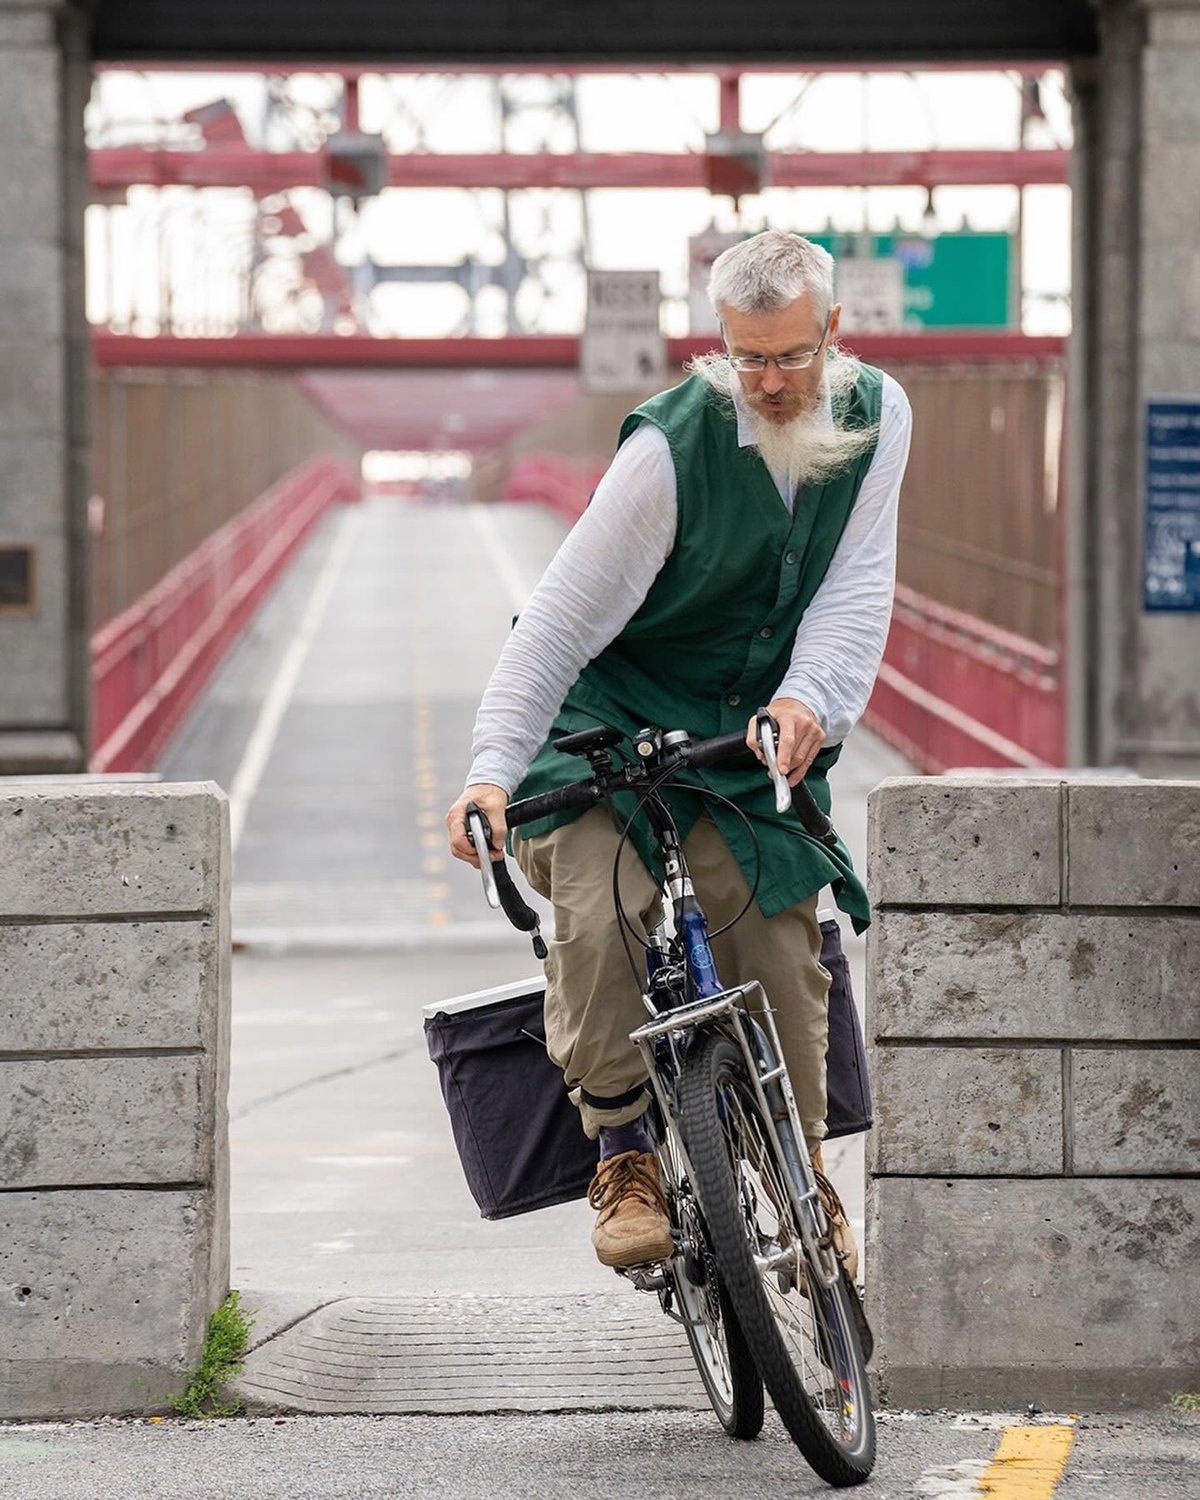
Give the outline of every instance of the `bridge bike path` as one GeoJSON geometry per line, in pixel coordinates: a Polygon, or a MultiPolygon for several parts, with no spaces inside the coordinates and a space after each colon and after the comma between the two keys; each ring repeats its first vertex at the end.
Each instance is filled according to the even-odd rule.
{"type": "MultiPolygon", "coordinates": [[[[563,535],[562,524],[535,506],[425,506],[377,498],[328,516],[214,681],[160,769],[171,779],[213,778],[230,790],[235,833],[233,1058],[231,1096],[233,1282],[259,1314],[242,1388],[247,1399],[313,1410],[410,1409],[441,1394],[439,1410],[491,1410],[501,1398],[528,1406],[612,1404],[704,1405],[679,1328],[593,1259],[587,1204],[574,1203],[495,1224],[481,1221],[463,1182],[421,1026],[422,1004],[535,974],[529,943],[483,904],[476,873],[444,856],[441,817],[462,784],[475,706],[512,618],[563,535]],[[532,1379],[531,1368],[556,1371],[552,1390],[532,1379]],[[417,1343],[424,1345],[420,1368],[407,1361],[417,1343]]],[[[836,774],[836,814],[857,859],[865,852],[865,792],[907,765],[865,731],[855,732],[836,774]]],[[[826,1158],[862,1234],[862,1142],[833,1143],[826,1158]]],[[[862,998],[861,943],[847,943],[862,998]]]]}

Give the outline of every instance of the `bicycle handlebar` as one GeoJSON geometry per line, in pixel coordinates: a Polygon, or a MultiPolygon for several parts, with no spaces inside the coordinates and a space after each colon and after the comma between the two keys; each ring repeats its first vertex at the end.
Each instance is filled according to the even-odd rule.
{"type": "MultiPolygon", "coordinates": [[[[774,721],[763,711],[760,729],[777,793],[777,810],[783,812],[789,804],[794,808],[806,832],[829,848],[837,844],[838,837],[830,821],[819,808],[803,780],[791,788],[774,763],[774,721]]],[[[510,804],[505,812],[508,827],[514,828],[557,813],[596,805],[604,795],[594,776],[554,790],[510,804]]],[[[750,753],[743,733],[737,732],[688,743],[666,753],[655,767],[654,776],[687,766],[704,767],[750,753]]],[[[639,783],[631,779],[626,784],[633,788],[639,783]]]]}
{"type": "MultiPolygon", "coordinates": [[[[557,813],[597,805],[608,791],[659,785],[683,766],[704,767],[750,753],[744,735],[738,732],[674,746],[659,756],[647,755],[652,763],[634,762],[608,774],[602,787],[597,766],[589,778],[510,804],[506,810],[506,825],[512,829],[557,813]]],[[[466,829],[479,857],[481,873],[489,906],[502,908],[514,927],[531,934],[535,955],[543,960],[547,953],[536,912],[523,900],[503,859],[492,860],[492,829],[484,811],[473,801],[466,808],[466,829]]],[[[839,839],[829,819],[823,814],[803,781],[791,788],[777,766],[775,747],[776,723],[766,710],[758,711],[759,739],[776,792],[776,809],[782,813],[791,805],[808,835],[831,848],[839,839]]],[[[588,731],[576,737],[599,751],[615,742],[588,731]]]]}

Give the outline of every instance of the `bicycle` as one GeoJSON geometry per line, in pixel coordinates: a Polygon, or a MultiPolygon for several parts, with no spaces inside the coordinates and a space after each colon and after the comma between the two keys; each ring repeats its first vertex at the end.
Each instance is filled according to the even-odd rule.
{"type": "MultiPolygon", "coordinates": [[[[682,1323],[710,1403],[727,1434],[751,1439],[762,1429],[764,1384],[785,1427],[813,1469],[834,1487],[863,1483],[875,1464],[875,1421],[865,1367],[870,1355],[870,1334],[856,1289],[833,1251],[830,1227],[804,1141],[769,999],[756,981],[725,989],[717,974],[704,912],[696,899],[673,819],[661,793],[672,781],[683,767],[701,768],[748,752],[740,733],[692,742],[687,732],[646,729],[633,739],[634,758],[616,765],[610,752],[624,737],[615,728],[601,726],[555,740],[554,749],[587,758],[591,774],[575,783],[507,807],[510,829],[560,811],[597,805],[622,790],[638,793],[637,807],[622,829],[622,847],[635,818],[645,811],[661,852],[674,917],[649,933],[642,998],[650,1019],[630,1034],[645,1059],[652,1093],[646,1119],[659,1161],[671,1220],[673,1252],[669,1260],[623,1271],[638,1289],[656,1293],[665,1312],[682,1323]]],[[[533,937],[535,953],[545,956],[536,913],[524,902],[503,860],[492,862],[488,820],[475,804],[467,806],[467,827],[479,857],[487,900],[533,937]]],[[[803,784],[793,790],[777,768],[774,720],[760,709],[757,732],[781,812],[794,805],[807,835],[831,845],[838,836],[803,784]]],[[[617,879],[620,845],[614,863],[614,895],[623,929],[633,930],[621,907],[617,879]]]]}

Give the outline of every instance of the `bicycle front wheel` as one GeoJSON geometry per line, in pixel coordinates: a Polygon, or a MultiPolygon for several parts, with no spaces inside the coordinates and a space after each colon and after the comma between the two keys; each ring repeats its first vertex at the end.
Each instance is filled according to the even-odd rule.
{"type": "Polygon", "coordinates": [[[784,1177],[739,1047],[723,1034],[711,1034],[687,1057],[680,1083],[681,1124],[720,1278],[781,1421],[815,1472],[835,1487],[860,1484],[869,1477],[875,1460],[875,1424],[858,1331],[842,1278],[826,1289],[810,1269],[784,1177]]]}
{"type": "Polygon", "coordinates": [[[720,1279],[698,1203],[687,1186],[676,1193],[675,1204],[681,1244],[671,1263],[671,1274],[678,1310],[692,1354],[713,1410],[725,1431],[734,1438],[753,1439],[761,1432],[764,1416],[763,1383],[720,1279]]]}

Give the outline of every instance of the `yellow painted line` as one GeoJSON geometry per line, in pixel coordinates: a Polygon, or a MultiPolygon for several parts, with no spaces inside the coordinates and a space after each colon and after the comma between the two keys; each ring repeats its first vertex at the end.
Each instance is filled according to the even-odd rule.
{"type": "Polygon", "coordinates": [[[1003,1500],[1050,1500],[1064,1472],[1072,1445],[1074,1429],[1071,1425],[1042,1425],[1006,1428],[990,1464],[979,1478],[979,1494],[1003,1500]]]}

